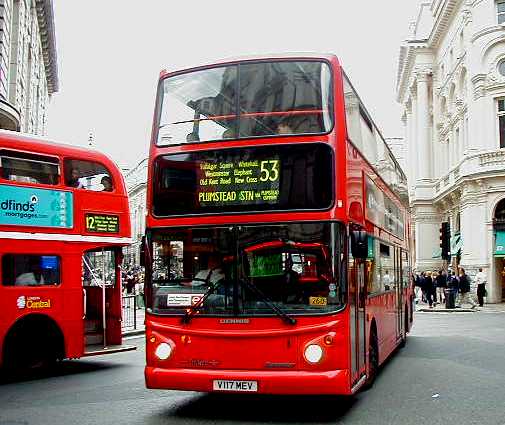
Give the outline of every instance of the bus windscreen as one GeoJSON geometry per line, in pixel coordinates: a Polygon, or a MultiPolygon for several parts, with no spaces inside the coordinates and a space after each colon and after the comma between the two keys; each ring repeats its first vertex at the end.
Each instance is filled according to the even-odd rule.
{"type": "Polygon", "coordinates": [[[309,134],[321,134],[329,132],[333,126],[332,117],[332,87],[330,66],[323,61],[292,61],[280,60],[269,62],[247,62],[234,65],[220,66],[187,72],[163,79],[160,86],[157,145],[162,146],[178,144],[257,137],[309,134]]]}
{"type": "Polygon", "coordinates": [[[316,143],[298,145],[240,148],[167,155],[159,157],[155,163],[155,172],[153,200],[154,215],[161,217],[176,215],[236,212],[294,210],[327,210],[333,203],[332,171],[333,151],[328,145],[316,143]]]}

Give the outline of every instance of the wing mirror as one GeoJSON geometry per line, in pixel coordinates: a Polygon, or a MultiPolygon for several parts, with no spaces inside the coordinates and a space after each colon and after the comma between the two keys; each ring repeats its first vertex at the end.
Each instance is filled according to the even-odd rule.
{"type": "Polygon", "coordinates": [[[350,234],[351,238],[351,252],[353,257],[357,259],[366,259],[368,256],[368,236],[365,230],[351,230],[350,234]]]}

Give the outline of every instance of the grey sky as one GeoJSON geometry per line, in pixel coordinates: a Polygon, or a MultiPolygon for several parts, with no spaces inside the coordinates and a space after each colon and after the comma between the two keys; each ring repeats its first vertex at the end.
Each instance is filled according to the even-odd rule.
{"type": "Polygon", "coordinates": [[[94,146],[108,154],[121,166],[132,166],[148,153],[157,78],[161,69],[173,70],[229,57],[277,52],[327,52],[337,54],[350,78],[385,137],[402,136],[400,109],[395,100],[396,69],[400,43],[408,33],[409,23],[416,14],[418,0],[353,1],[345,0],[256,0],[251,2],[226,0],[207,1],[149,0],[140,2],[131,0],[90,0],[84,1],[54,0],[60,86],[60,92],[54,95],[49,108],[48,136],[57,140],[86,146],[89,132],[94,131],[94,146]]]}

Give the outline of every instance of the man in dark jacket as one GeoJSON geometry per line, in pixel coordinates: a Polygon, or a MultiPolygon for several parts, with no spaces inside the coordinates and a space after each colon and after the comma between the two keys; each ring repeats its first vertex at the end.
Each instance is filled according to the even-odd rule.
{"type": "Polygon", "coordinates": [[[447,283],[448,288],[456,291],[456,293],[459,289],[459,281],[454,271],[449,270],[448,272],[447,283]]]}
{"type": "Polygon", "coordinates": [[[435,303],[436,305],[436,289],[430,271],[428,271],[425,275],[424,284],[424,288],[426,295],[427,300],[429,304],[429,308],[433,308],[433,304],[435,303]]]}
{"type": "Polygon", "coordinates": [[[476,304],[470,295],[470,278],[466,275],[465,271],[462,267],[460,270],[459,287],[460,294],[459,301],[459,306],[460,308],[465,301],[470,304],[472,309],[476,307],[476,304]]]}
{"type": "Polygon", "coordinates": [[[426,285],[425,286],[426,280],[425,282],[426,275],[424,271],[420,273],[418,285],[420,287],[421,291],[421,298],[422,302],[427,302],[426,285]]]}

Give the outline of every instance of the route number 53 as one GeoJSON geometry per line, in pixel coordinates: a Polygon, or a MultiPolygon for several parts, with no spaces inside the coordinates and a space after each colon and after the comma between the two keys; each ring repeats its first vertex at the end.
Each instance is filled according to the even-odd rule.
{"type": "Polygon", "coordinates": [[[264,160],[266,161],[261,161],[260,166],[260,181],[264,182],[269,180],[273,182],[279,180],[279,160],[264,160]]]}

